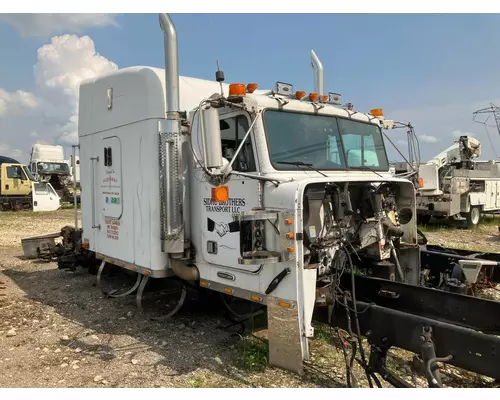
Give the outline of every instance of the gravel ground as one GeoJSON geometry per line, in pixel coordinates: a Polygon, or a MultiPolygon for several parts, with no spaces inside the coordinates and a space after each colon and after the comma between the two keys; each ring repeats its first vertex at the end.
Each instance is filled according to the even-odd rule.
{"type": "MultiPolygon", "coordinates": [[[[151,321],[135,307],[135,298],[115,299],[104,298],[95,285],[95,277],[82,270],[71,272],[58,270],[55,263],[22,260],[21,237],[56,231],[65,225],[73,225],[73,210],[61,210],[53,213],[37,214],[26,212],[0,213],[0,370],[0,387],[345,387],[345,363],[337,335],[330,327],[316,326],[316,337],[310,342],[311,360],[306,366],[306,375],[300,377],[266,365],[266,331],[254,328],[254,335],[242,337],[234,335],[235,329],[224,329],[230,323],[225,317],[217,297],[213,295],[194,303],[197,307],[187,307],[170,320],[161,322],[151,321]]],[[[426,381],[411,369],[411,354],[397,349],[388,359],[388,366],[417,387],[427,387],[426,381]]],[[[492,380],[452,368],[444,368],[443,382],[449,386],[496,387],[492,380]]],[[[485,231],[474,235],[474,241],[484,240],[483,245],[494,246],[496,227],[489,225],[485,231]]],[[[431,241],[445,240],[449,236],[458,241],[456,230],[438,230],[426,233],[431,241]]],[[[361,387],[368,385],[360,368],[356,365],[355,374],[361,387]]]]}

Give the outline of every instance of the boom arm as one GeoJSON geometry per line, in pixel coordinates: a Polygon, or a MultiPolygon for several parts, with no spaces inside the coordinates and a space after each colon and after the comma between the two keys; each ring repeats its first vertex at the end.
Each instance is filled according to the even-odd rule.
{"type": "Polygon", "coordinates": [[[461,136],[454,144],[427,162],[427,164],[435,164],[439,168],[447,164],[471,161],[473,157],[478,157],[481,152],[481,145],[478,139],[465,136],[461,136]]]}

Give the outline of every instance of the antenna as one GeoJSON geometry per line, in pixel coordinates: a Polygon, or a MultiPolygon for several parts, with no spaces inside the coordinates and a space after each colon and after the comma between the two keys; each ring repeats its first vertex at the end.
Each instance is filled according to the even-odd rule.
{"type": "Polygon", "coordinates": [[[222,98],[224,96],[222,82],[224,82],[224,74],[222,70],[220,70],[220,68],[218,60],[216,60],[217,67],[216,76],[216,81],[220,83],[221,93],[222,98]]]}

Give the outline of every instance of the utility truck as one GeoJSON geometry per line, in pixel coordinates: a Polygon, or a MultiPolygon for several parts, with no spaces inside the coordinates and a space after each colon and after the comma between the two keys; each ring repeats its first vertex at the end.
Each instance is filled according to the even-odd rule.
{"type": "Polygon", "coordinates": [[[454,144],[430,160],[419,168],[419,175],[422,185],[419,189],[417,196],[417,211],[419,220],[423,223],[429,222],[431,217],[448,218],[455,220],[465,220],[468,228],[472,228],[478,225],[482,213],[498,213],[500,209],[500,163],[494,160],[486,161],[474,160],[481,155],[481,143],[475,138],[468,136],[461,136],[454,144]]]}
{"type": "Polygon", "coordinates": [[[34,211],[52,211],[57,210],[60,206],[60,201],[59,197],[52,186],[47,183],[37,182],[30,172],[27,166],[23,165],[14,159],[0,156],[0,211],[5,210],[12,210],[31,209],[34,211]]]}

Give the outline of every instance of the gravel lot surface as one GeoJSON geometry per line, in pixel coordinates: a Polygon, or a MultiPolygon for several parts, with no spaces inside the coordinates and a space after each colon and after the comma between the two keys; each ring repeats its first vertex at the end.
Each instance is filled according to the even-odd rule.
{"type": "MultiPolygon", "coordinates": [[[[316,326],[316,336],[310,343],[312,357],[306,368],[306,375],[302,377],[266,366],[266,330],[255,331],[254,335],[242,337],[234,333],[238,330],[224,327],[230,323],[225,316],[218,297],[212,295],[195,303],[197,307],[188,307],[173,318],[162,322],[151,321],[135,307],[135,297],[120,299],[105,298],[95,285],[96,277],[80,269],[74,272],[58,270],[55,263],[22,259],[21,237],[61,230],[64,225],[74,225],[73,210],[62,210],[52,213],[6,212],[0,213],[0,370],[0,387],[345,387],[345,364],[338,337],[331,327],[316,326]]],[[[498,229],[492,224],[487,224],[474,233],[458,230],[431,228],[426,233],[432,242],[451,241],[464,246],[480,245],[494,252],[498,244],[498,229]]],[[[387,365],[416,386],[427,387],[426,381],[411,368],[411,354],[398,350],[392,352],[387,365]]],[[[449,386],[498,387],[491,379],[448,367],[444,371],[444,383],[449,386]]],[[[368,386],[362,370],[357,365],[354,371],[360,386],[368,386]]]]}

